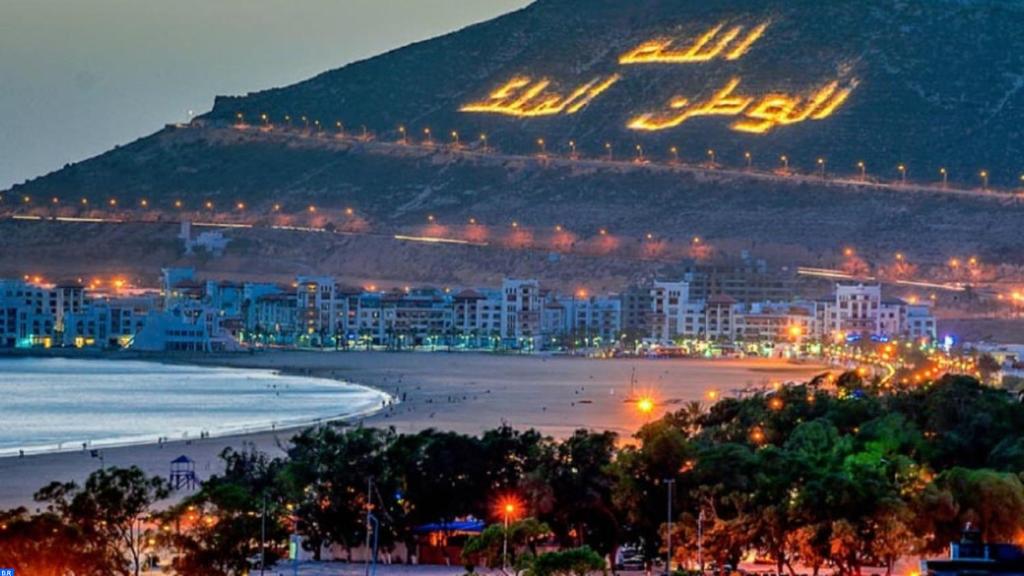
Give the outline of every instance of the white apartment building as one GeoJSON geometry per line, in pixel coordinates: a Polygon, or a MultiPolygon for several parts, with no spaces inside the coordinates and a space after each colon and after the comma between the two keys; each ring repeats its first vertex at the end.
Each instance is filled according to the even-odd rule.
{"type": "Polygon", "coordinates": [[[339,299],[337,286],[334,277],[299,276],[297,280],[296,293],[296,304],[299,323],[303,326],[304,337],[321,343],[338,335],[344,335],[347,331],[346,321],[348,317],[347,299],[339,299]]]}
{"type": "Polygon", "coordinates": [[[882,327],[881,316],[882,302],[880,285],[866,286],[862,284],[855,285],[836,285],[834,304],[827,315],[828,327],[829,332],[845,334],[880,334],[882,327]]]}
{"type": "Polygon", "coordinates": [[[453,298],[454,310],[454,326],[457,337],[463,338],[472,345],[479,345],[493,338],[500,336],[502,327],[503,292],[493,290],[473,290],[467,289],[455,294],[453,298]]]}
{"type": "Polygon", "coordinates": [[[686,281],[674,282],[655,281],[650,289],[651,301],[651,314],[649,323],[651,340],[662,343],[667,343],[680,336],[687,335],[687,328],[686,323],[689,299],[689,285],[686,281]]]}
{"type": "Polygon", "coordinates": [[[539,347],[540,342],[543,332],[541,328],[542,312],[542,303],[539,282],[535,280],[505,279],[502,285],[502,296],[503,300],[500,335],[503,340],[515,347],[539,347]]]}

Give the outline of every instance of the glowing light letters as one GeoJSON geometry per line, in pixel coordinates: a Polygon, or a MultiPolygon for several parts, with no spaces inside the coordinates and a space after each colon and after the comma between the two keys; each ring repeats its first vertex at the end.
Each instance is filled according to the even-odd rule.
{"type": "Polygon", "coordinates": [[[773,93],[758,97],[734,94],[742,81],[738,78],[733,78],[721,89],[716,92],[707,100],[690,104],[688,99],[680,97],[673,98],[668,104],[669,111],[664,113],[647,113],[632,119],[627,125],[630,129],[642,131],[660,131],[676,127],[693,118],[704,116],[743,116],[731,125],[732,130],[763,135],[778,126],[790,125],[810,120],[821,120],[830,116],[845,102],[856,85],[856,80],[849,81],[844,85],[837,81],[833,81],[805,96],[773,93]]]}
{"type": "MultiPolygon", "coordinates": [[[[814,88],[803,94],[772,93],[744,94],[740,91],[741,77],[734,77],[705,100],[695,101],[683,96],[672,97],[662,111],[641,114],[629,120],[626,127],[633,130],[654,132],[674,128],[696,117],[722,117],[733,118],[731,129],[742,133],[765,134],[779,127],[828,118],[845,103],[858,83],[856,79],[839,79],[814,88]]],[[[516,76],[501,85],[481,101],[469,103],[460,108],[461,112],[498,114],[522,118],[576,114],[621,79],[620,73],[597,77],[567,93],[556,91],[554,82],[547,78],[534,79],[528,76],[516,76]]],[[[619,65],[700,63],[712,61],[735,61],[743,58],[764,35],[771,22],[763,21],[755,26],[719,23],[685,44],[670,38],[659,38],[642,43],[618,58],[619,65]]]]}
{"type": "Polygon", "coordinates": [[[671,39],[657,39],[643,43],[620,57],[619,63],[623,65],[660,63],[679,64],[707,62],[719,57],[729,61],[738,60],[748,52],[755,42],[762,37],[769,24],[765,22],[750,30],[747,34],[743,35],[744,26],[734,26],[727,29],[725,24],[719,24],[706,32],[685,48],[677,50],[669,50],[675,41],[671,39]]]}
{"type": "Polygon", "coordinates": [[[460,108],[461,112],[501,114],[518,117],[533,117],[574,114],[586,106],[620,79],[618,73],[604,78],[600,77],[578,87],[567,96],[549,91],[552,82],[546,78],[535,81],[528,77],[522,76],[515,77],[491,93],[486,100],[465,105],[460,108]]]}

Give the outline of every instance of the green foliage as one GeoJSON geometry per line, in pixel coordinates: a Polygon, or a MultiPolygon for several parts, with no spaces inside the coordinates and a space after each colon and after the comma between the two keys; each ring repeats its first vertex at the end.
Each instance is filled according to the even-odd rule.
{"type": "Polygon", "coordinates": [[[225,473],[208,479],[197,493],[165,513],[167,523],[177,527],[167,538],[169,547],[177,552],[173,565],[175,573],[184,576],[229,576],[246,573],[250,567],[249,558],[259,558],[261,526],[265,521],[267,540],[265,563],[270,566],[283,556],[286,546],[291,510],[279,483],[283,476],[283,462],[250,449],[238,452],[227,448],[221,455],[225,463],[225,473]]]}
{"type": "MultiPolygon", "coordinates": [[[[481,534],[469,538],[462,552],[462,556],[468,565],[475,565],[477,561],[487,567],[492,568],[501,566],[506,533],[504,524],[493,524],[486,527],[481,534]]],[[[511,524],[508,529],[509,565],[518,565],[520,558],[520,551],[525,549],[528,553],[528,557],[536,556],[536,543],[550,535],[552,530],[545,524],[533,518],[527,518],[511,524]]]]}
{"type": "MultiPolygon", "coordinates": [[[[498,504],[508,496],[520,501],[508,533],[510,560],[536,576],[598,571],[623,543],[636,543],[647,560],[666,554],[667,516],[672,517],[675,562],[695,561],[699,543],[705,562],[733,566],[751,549],[772,560],[778,573],[791,572],[798,563],[815,571],[830,563],[841,576],[857,574],[866,564],[892,567],[903,554],[936,552],[956,537],[964,523],[971,522],[992,542],[1015,540],[1024,528],[1024,486],[1019,475],[1024,465],[1024,406],[1011,396],[967,378],[947,377],[922,388],[887,390],[847,376],[836,393],[825,392],[820,381],[722,401],[713,406],[689,405],[641,428],[633,444],[620,447],[615,434],[579,430],[562,442],[505,427],[474,437],[431,430],[405,436],[386,430],[327,426],[308,430],[293,438],[287,458],[273,459],[252,450],[224,451],[225,473],[209,478],[200,491],[163,514],[159,520],[175,529],[161,534],[160,542],[177,552],[172,569],[179,575],[232,576],[250,571],[261,553],[257,536],[266,527],[268,567],[285,553],[288,535],[296,526],[315,556],[328,543],[351,549],[363,543],[367,508],[380,520],[382,548],[412,542],[415,526],[473,516],[490,522],[481,534],[466,542],[466,564],[499,565],[506,534],[498,504]],[[556,542],[565,552],[536,555],[539,542],[556,542]],[[669,479],[673,488],[671,509],[667,504],[669,479]]],[[[56,576],[65,565],[79,566],[86,576],[128,575],[146,551],[140,521],[166,492],[166,485],[134,469],[97,471],[83,486],[55,483],[38,492],[48,511],[33,516],[20,509],[0,514],[0,561],[35,562],[36,573],[56,576]]]]}
{"type": "Polygon", "coordinates": [[[553,552],[544,553],[534,559],[529,563],[525,573],[528,576],[583,576],[595,572],[605,573],[605,563],[601,555],[586,546],[553,552]]]}
{"type": "Polygon", "coordinates": [[[55,482],[41,489],[35,496],[36,500],[47,504],[47,513],[29,518],[22,513],[14,518],[14,523],[28,533],[50,528],[53,536],[21,542],[34,547],[59,548],[62,542],[69,549],[59,551],[52,559],[62,562],[61,558],[83,562],[78,569],[87,574],[107,574],[119,576],[139,575],[142,567],[150,535],[143,523],[149,519],[151,505],[169,495],[165,481],[158,477],[150,477],[136,467],[126,468],[105,468],[92,473],[83,485],[55,482]]]}

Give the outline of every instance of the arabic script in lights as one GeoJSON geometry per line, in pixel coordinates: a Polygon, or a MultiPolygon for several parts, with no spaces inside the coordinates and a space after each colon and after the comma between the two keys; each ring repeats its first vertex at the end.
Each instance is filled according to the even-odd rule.
{"type": "Polygon", "coordinates": [[[607,77],[598,77],[578,87],[566,96],[551,91],[552,80],[547,79],[533,80],[529,77],[519,76],[513,78],[491,93],[486,100],[465,105],[460,108],[461,112],[501,114],[518,117],[533,117],[575,114],[585,107],[619,80],[620,76],[615,74],[607,77]]]}
{"type": "Polygon", "coordinates": [[[857,84],[856,79],[845,82],[832,81],[804,95],[773,93],[761,96],[749,96],[736,94],[742,79],[733,78],[721,89],[717,91],[707,100],[691,103],[689,99],[682,97],[673,98],[668,104],[668,111],[657,113],[647,113],[636,117],[627,124],[630,129],[641,131],[660,131],[676,127],[693,118],[705,116],[741,117],[730,126],[733,130],[747,133],[764,134],[779,126],[786,126],[810,120],[821,120],[829,117],[847,100],[857,84]]]}
{"type": "Polygon", "coordinates": [[[620,57],[619,64],[648,64],[657,63],[682,64],[707,62],[720,57],[731,62],[742,58],[763,35],[770,24],[766,22],[758,25],[744,34],[745,26],[735,26],[727,28],[725,24],[719,24],[706,32],[684,48],[672,50],[673,39],[657,39],[645,42],[620,57]]]}

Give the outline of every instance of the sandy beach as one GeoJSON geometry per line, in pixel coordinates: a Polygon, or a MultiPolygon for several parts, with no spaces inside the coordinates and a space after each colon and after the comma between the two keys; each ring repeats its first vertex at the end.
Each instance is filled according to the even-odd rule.
{"type": "MultiPolygon", "coordinates": [[[[362,421],[366,425],[394,427],[400,434],[431,428],[474,434],[506,423],[517,428],[535,428],[555,437],[563,437],[580,428],[612,430],[626,438],[649,418],[638,414],[628,400],[635,371],[635,391],[651,395],[657,403],[653,418],[688,401],[701,400],[709,389],[725,396],[780,381],[803,380],[826,369],[819,365],[799,365],[777,360],[642,360],[630,359],[596,360],[577,358],[533,356],[502,356],[482,354],[269,351],[251,355],[221,355],[175,358],[193,364],[273,369],[319,377],[336,378],[374,387],[397,397],[401,402],[362,421]]],[[[282,430],[250,435],[103,449],[102,466],[139,466],[151,474],[168,474],[170,461],[183,453],[194,460],[200,480],[220,471],[218,455],[227,446],[239,449],[248,444],[273,454],[281,454],[294,431],[282,430]]],[[[50,481],[81,481],[102,462],[89,452],[81,451],[0,459],[0,508],[24,505],[33,510],[32,493],[50,481]]]]}

